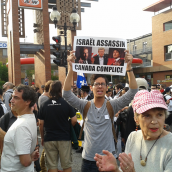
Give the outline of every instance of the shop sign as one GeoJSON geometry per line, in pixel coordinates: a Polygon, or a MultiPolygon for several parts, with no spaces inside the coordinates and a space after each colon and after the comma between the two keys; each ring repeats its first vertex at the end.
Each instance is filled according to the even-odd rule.
{"type": "Polygon", "coordinates": [[[42,0],[18,0],[18,7],[23,8],[38,9],[42,9],[42,0]]]}
{"type": "Polygon", "coordinates": [[[168,78],[170,79],[162,80],[162,82],[172,82],[172,78],[168,78]]]}
{"type": "Polygon", "coordinates": [[[3,43],[1,42],[0,44],[0,48],[7,48],[7,43],[3,43]]]}

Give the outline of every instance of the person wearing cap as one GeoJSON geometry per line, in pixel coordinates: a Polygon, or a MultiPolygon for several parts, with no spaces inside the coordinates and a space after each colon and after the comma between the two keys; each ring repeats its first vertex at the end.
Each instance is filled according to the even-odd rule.
{"type": "Polygon", "coordinates": [[[97,154],[95,156],[95,160],[97,161],[97,165],[100,171],[104,171],[119,172],[122,170],[124,172],[171,172],[172,168],[172,133],[169,132],[163,129],[165,120],[167,113],[167,107],[162,94],[158,90],[154,90],[150,92],[146,90],[142,90],[137,93],[136,94],[133,101],[134,118],[136,123],[140,125],[141,130],[135,131],[131,133],[127,141],[125,152],[119,155],[120,167],[119,169],[117,165],[116,160],[109,151],[103,151],[104,156],[97,154]]]}
{"type": "Polygon", "coordinates": [[[92,100],[91,96],[89,95],[90,87],[88,86],[82,86],[81,89],[81,95],[82,99],[90,101],[88,100],[92,100]]]}

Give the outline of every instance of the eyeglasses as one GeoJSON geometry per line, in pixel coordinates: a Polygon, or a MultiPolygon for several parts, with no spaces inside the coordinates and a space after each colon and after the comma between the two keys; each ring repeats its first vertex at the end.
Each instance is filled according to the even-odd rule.
{"type": "Polygon", "coordinates": [[[101,84],[101,87],[106,87],[106,83],[96,83],[95,81],[94,85],[95,87],[99,87],[101,84]]]}

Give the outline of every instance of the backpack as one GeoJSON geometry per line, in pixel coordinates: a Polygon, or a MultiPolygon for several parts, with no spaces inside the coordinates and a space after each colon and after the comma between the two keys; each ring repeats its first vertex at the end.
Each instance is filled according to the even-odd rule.
{"type": "MultiPolygon", "coordinates": [[[[108,110],[112,125],[112,130],[115,141],[117,144],[117,139],[115,130],[113,122],[114,114],[113,108],[109,101],[108,100],[106,104],[107,110],[108,110]]],[[[91,105],[91,103],[92,102],[88,101],[84,108],[83,113],[83,123],[82,127],[80,131],[79,138],[77,139],[81,140],[81,138],[83,131],[85,120],[87,116],[88,111],[91,105]]]]}
{"type": "Polygon", "coordinates": [[[2,106],[2,103],[0,103],[0,119],[4,114],[4,110],[2,106]]]}

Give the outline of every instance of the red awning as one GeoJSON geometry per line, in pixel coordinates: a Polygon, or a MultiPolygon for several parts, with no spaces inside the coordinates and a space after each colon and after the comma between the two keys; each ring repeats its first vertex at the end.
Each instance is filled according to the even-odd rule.
{"type": "Polygon", "coordinates": [[[161,0],[143,9],[143,11],[145,11],[156,12],[168,7],[172,5],[172,0],[161,0]]]}

